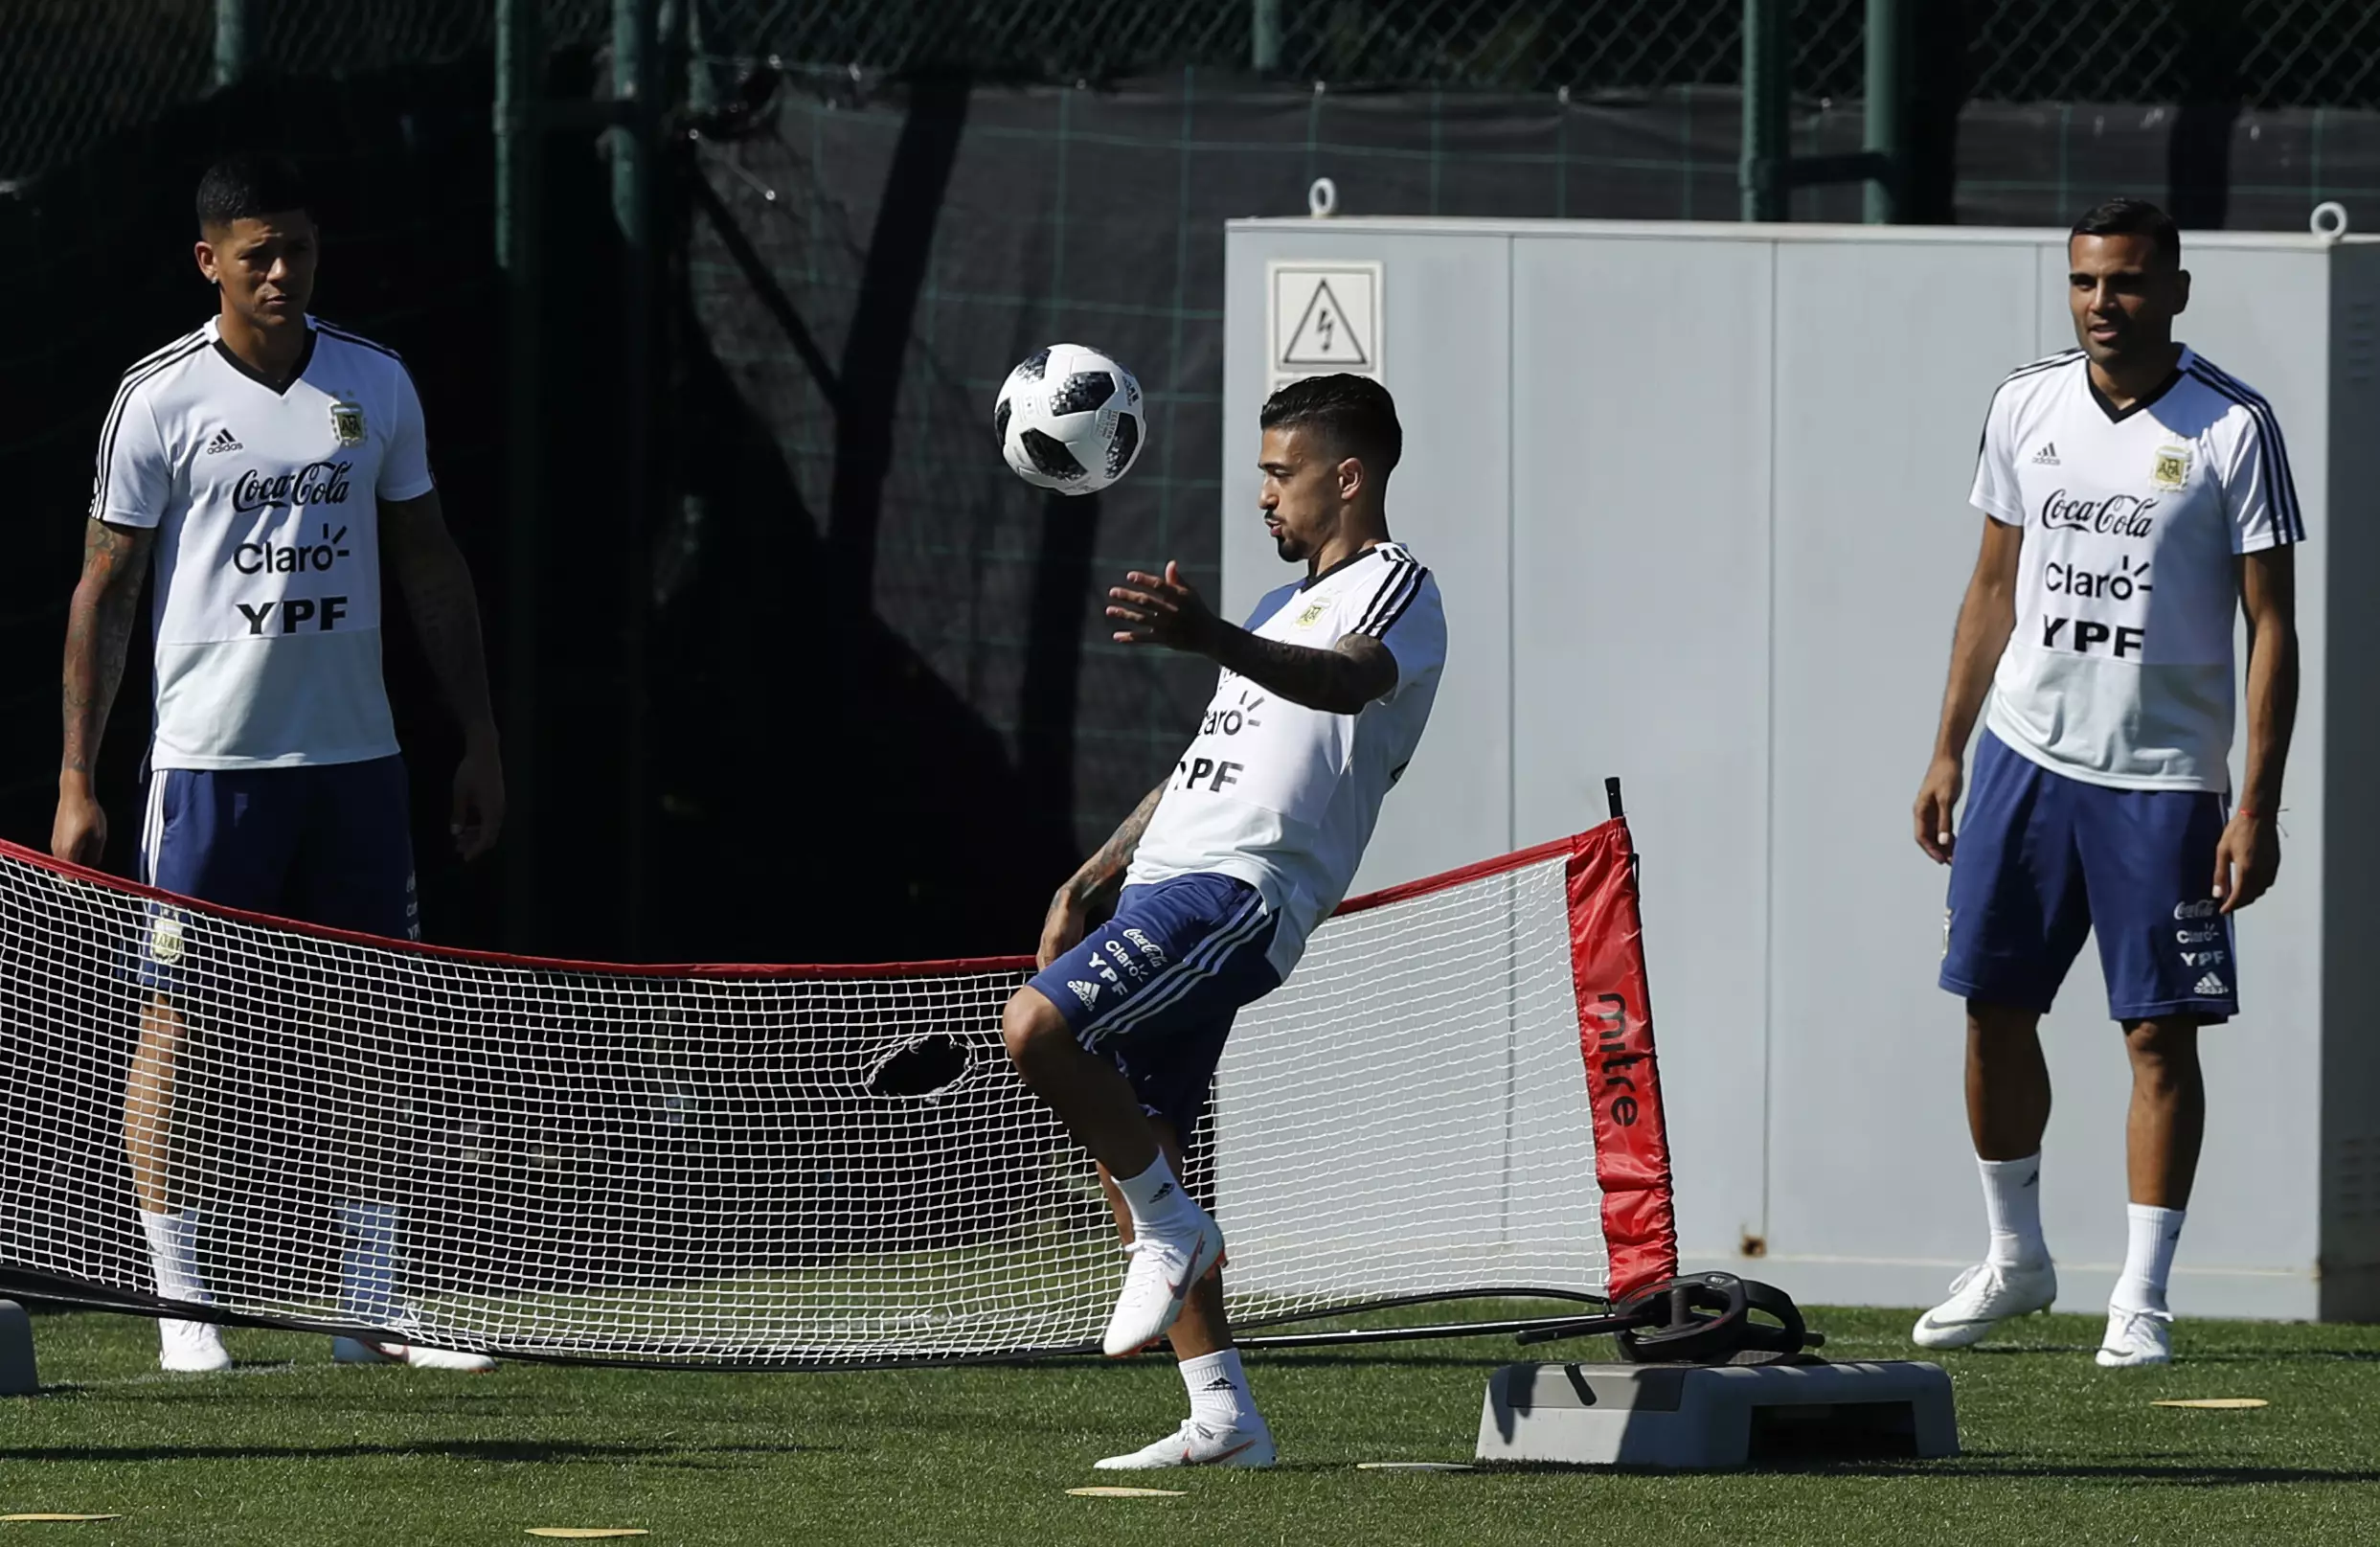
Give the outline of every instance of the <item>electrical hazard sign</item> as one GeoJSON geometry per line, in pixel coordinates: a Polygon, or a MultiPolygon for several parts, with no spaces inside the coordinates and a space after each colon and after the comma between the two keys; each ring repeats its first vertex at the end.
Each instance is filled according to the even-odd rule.
{"type": "Polygon", "coordinates": [[[1325,262],[1276,261],[1268,265],[1268,304],[1272,387],[1302,376],[1336,373],[1381,376],[1382,265],[1378,262],[1325,262]]]}

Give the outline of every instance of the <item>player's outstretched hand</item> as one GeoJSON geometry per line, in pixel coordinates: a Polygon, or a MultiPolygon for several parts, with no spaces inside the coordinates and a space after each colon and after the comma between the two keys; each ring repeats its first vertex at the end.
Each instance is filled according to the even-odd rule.
{"type": "Polygon", "coordinates": [[[477,741],[468,744],[455,774],[450,830],[459,854],[466,861],[474,860],[494,847],[505,816],[506,799],[500,755],[492,742],[477,741]]]}
{"type": "Polygon", "coordinates": [[[1036,952],[1036,969],[1047,968],[1052,962],[1080,942],[1085,932],[1087,921],[1085,909],[1070,885],[1059,889],[1050,905],[1036,952]]]}
{"type": "Polygon", "coordinates": [[[108,825],[102,808],[86,786],[79,789],[62,788],[52,830],[51,852],[54,858],[96,869],[102,861],[108,825]]]}
{"type": "Polygon", "coordinates": [[[2223,915],[2232,914],[2256,901],[2274,884],[2280,862],[2280,847],[2278,833],[2271,821],[2261,814],[2243,810],[2234,812],[2218,841],[2212,888],[2223,915]]]}
{"type": "Polygon", "coordinates": [[[1955,757],[1938,758],[1928,770],[1914,808],[1915,836],[1919,847],[1938,863],[1950,864],[1955,848],[1954,815],[1963,784],[1962,761],[1955,757]]]}
{"type": "Polygon", "coordinates": [[[1112,588],[1106,616],[1123,626],[1116,630],[1112,638],[1122,644],[1155,644],[1193,653],[1202,653],[1213,637],[1218,619],[1191,585],[1181,577],[1178,564],[1168,560],[1163,578],[1130,571],[1125,584],[1112,588]]]}

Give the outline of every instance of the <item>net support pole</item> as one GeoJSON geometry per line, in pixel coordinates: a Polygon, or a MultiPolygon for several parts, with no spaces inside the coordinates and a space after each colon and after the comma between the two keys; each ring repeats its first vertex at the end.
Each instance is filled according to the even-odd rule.
{"type": "Polygon", "coordinates": [[[623,692],[618,728],[622,756],[620,851],[623,944],[633,955],[641,949],[646,848],[647,700],[646,664],[651,573],[646,513],[650,501],[650,450],[655,165],[661,72],[656,0],[612,0],[612,87],[617,118],[609,133],[613,214],[621,253],[621,333],[617,356],[621,436],[613,450],[621,515],[623,692]]]}
{"type": "Polygon", "coordinates": [[[30,1316],[22,1307],[13,1301],[0,1300],[0,1396],[29,1396],[37,1393],[38,1385],[30,1316]]]}
{"type": "Polygon", "coordinates": [[[1783,51],[1783,27],[1788,0],[1744,0],[1742,30],[1742,148],[1738,173],[1742,218],[1747,221],[1777,221],[1788,218],[1786,177],[1789,87],[1783,51]]]}
{"type": "Polygon", "coordinates": [[[238,83],[246,74],[249,56],[248,0],[215,0],[215,45],[212,80],[215,89],[221,90],[238,83]]]}
{"type": "Polygon", "coordinates": [[[1281,45],[1281,0],[1251,0],[1251,66],[1258,73],[1269,73],[1279,69],[1281,45]]]}
{"type": "Polygon", "coordinates": [[[532,948],[542,909],[538,892],[538,744],[542,577],[545,570],[542,479],[541,210],[540,198],[542,45],[538,25],[539,0],[495,0],[495,248],[503,278],[506,312],[506,422],[504,611],[506,620],[503,715],[507,774],[513,793],[502,847],[506,942],[514,951],[532,948]]]}
{"type": "Polygon", "coordinates": [[[1865,108],[1865,147],[1878,166],[1865,186],[1865,218],[1868,223],[1898,223],[1905,152],[1907,55],[1902,0],[1867,0],[1865,49],[1866,98],[1865,108]]]}

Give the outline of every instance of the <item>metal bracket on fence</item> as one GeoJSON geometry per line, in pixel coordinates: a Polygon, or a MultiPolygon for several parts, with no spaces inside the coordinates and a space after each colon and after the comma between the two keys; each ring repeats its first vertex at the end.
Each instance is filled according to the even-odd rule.
{"type": "Polygon", "coordinates": [[[2318,204],[2310,214],[2309,228],[2313,235],[2326,242],[2335,243],[2347,234],[2349,223],[2347,212],[2342,203],[2334,200],[2318,204]]]}

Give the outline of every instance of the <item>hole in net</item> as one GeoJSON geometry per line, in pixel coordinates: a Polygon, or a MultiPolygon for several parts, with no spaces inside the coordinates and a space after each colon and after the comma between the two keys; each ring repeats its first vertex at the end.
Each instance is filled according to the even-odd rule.
{"type": "Polygon", "coordinates": [[[958,1039],[943,1034],[915,1039],[885,1056],[869,1071],[864,1086],[872,1096],[915,1098],[935,1095],[955,1083],[967,1072],[973,1052],[958,1039]]]}

